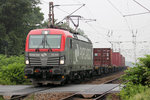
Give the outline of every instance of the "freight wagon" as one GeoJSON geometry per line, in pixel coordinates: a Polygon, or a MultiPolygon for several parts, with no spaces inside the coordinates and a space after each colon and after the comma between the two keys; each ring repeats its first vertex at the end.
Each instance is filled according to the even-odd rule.
{"type": "Polygon", "coordinates": [[[122,69],[125,67],[125,58],[118,52],[112,52],[114,51],[110,48],[94,48],[93,51],[93,61],[94,67],[98,75],[103,74],[114,72],[122,69]]]}

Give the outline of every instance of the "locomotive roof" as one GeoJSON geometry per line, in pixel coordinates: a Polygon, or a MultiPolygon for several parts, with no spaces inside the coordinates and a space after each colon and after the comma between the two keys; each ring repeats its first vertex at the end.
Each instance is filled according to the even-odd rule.
{"type": "Polygon", "coordinates": [[[30,31],[28,35],[37,35],[35,34],[39,35],[42,34],[43,31],[49,31],[49,34],[61,34],[67,36],[65,37],[69,37],[77,39],[88,42],[92,43],[91,42],[87,37],[86,37],[82,35],[78,34],[70,33],[69,31],[61,29],[60,29],[46,28],[44,29],[35,29],[30,31]]]}
{"type": "Polygon", "coordinates": [[[29,33],[29,35],[34,35],[39,34],[37,35],[42,34],[43,31],[49,31],[49,34],[63,34],[70,37],[72,37],[74,36],[67,31],[61,29],[57,29],[47,28],[45,29],[39,29],[31,30],[29,33]]]}

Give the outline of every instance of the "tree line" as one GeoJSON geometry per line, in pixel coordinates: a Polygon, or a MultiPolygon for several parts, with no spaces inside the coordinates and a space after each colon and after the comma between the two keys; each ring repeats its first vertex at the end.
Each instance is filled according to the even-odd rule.
{"type": "MultiPolygon", "coordinates": [[[[27,35],[29,31],[33,29],[47,27],[48,21],[49,20],[47,20],[43,22],[44,18],[43,15],[45,15],[41,12],[41,8],[37,6],[37,5],[41,3],[40,0],[0,0],[0,54],[4,54],[8,56],[24,54],[25,44],[25,40],[27,35]]],[[[70,30],[74,30],[65,23],[61,23],[63,24],[58,25],[64,28],[66,28],[70,30]]],[[[82,34],[84,34],[84,31],[79,28],[77,31],[78,32],[82,34]]],[[[55,21],[56,22],[57,22],[56,18],[55,21]]]]}
{"type": "Polygon", "coordinates": [[[42,22],[44,18],[43,16],[44,14],[40,12],[41,9],[36,5],[39,4],[40,4],[40,0],[0,0],[0,54],[4,54],[8,56],[13,55],[19,55],[23,53],[24,52],[25,42],[26,37],[28,33],[31,29],[35,29],[41,27],[42,22]]]}

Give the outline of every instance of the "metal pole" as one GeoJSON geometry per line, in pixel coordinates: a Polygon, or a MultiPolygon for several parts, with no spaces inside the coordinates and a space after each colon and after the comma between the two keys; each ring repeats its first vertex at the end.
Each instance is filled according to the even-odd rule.
{"type": "Polygon", "coordinates": [[[68,30],[70,26],[69,17],[69,16],[66,17],[66,22],[68,26],[68,30]]]}
{"type": "Polygon", "coordinates": [[[49,1],[49,15],[48,13],[49,17],[48,27],[50,27],[51,23],[51,6],[49,1]]]}
{"type": "Polygon", "coordinates": [[[54,7],[53,2],[49,2],[51,3],[52,15],[52,25],[54,25],[54,7]]]}
{"type": "Polygon", "coordinates": [[[53,2],[49,2],[49,21],[48,26],[49,28],[54,25],[54,9],[53,2]]]}
{"type": "Polygon", "coordinates": [[[137,36],[137,29],[136,32],[135,32],[132,30],[132,37],[133,37],[133,46],[135,47],[133,48],[134,49],[134,59],[136,64],[136,36],[137,36]],[[135,33],[135,34],[134,34],[135,33]]]}

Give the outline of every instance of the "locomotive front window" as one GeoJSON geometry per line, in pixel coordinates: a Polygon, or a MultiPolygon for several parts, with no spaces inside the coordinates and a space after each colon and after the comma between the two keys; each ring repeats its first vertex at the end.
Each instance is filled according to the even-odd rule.
{"type": "Polygon", "coordinates": [[[46,35],[47,44],[46,42],[45,47],[46,48],[60,48],[61,39],[61,35],[46,35]]]}
{"type": "Polygon", "coordinates": [[[61,35],[30,35],[29,42],[29,48],[56,48],[56,49],[60,48],[61,42],[61,35]]]}
{"type": "Polygon", "coordinates": [[[44,35],[30,35],[29,44],[29,48],[43,48],[43,46],[42,42],[44,38],[44,35]]]}

